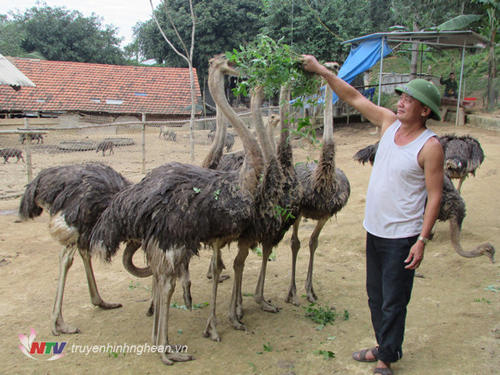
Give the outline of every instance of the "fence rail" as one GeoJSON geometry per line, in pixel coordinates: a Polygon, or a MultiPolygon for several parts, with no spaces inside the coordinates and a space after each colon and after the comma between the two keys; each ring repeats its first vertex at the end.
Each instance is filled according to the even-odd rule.
{"type": "MultiPolygon", "coordinates": [[[[24,119],[24,123],[2,122],[0,126],[0,199],[12,199],[21,196],[26,186],[42,169],[53,166],[91,162],[104,162],[128,178],[138,180],[149,170],[170,161],[190,162],[189,133],[189,121],[141,121],[61,127],[53,124],[47,124],[30,126],[28,119],[24,119]],[[166,126],[177,134],[176,141],[169,139],[160,132],[160,126],[166,126]],[[101,141],[113,141],[113,150],[100,150],[98,146],[101,141]]],[[[211,145],[207,136],[211,128],[215,127],[215,117],[195,119],[194,132],[195,154],[206,155],[211,145]]],[[[243,121],[250,125],[250,113],[248,111],[239,114],[243,121]]],[[[268,107],[266,116],[274,109],[268,107]]],[[[235,149],[241,146],[237,143],[235,149]]],[[[234,130],[228,129],[235,135],[234,130]]]]}

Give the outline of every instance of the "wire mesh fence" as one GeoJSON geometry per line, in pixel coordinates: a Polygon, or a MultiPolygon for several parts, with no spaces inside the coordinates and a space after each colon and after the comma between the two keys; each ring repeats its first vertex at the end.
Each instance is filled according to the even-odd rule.
{"type": "MultiPolygon", "coordinates": [[[[160,165],[172,161],[190,163],[190,137],[189,120],[177,121],[126,122],[63,127],[49,123],[41,126],[30,122],[26,119],[19,119],[16,123],[8,124],[4,120],[0,125],[0,199],[13,199],[22,195],[26,186],[42,169],[53,166],[93,162],[101,162],[109,165],[129,179],[135,182],[150,170],[160,165]]],[[[203,157],[210,149],[211,139],[207,136],[215,126],[215,117],[196,119],[193,132],[195,153],[203,157]]],[[[245,122],[250,125],[250,113],[247,111],[239,115],[245,122]]],[[[241,148],[237,135],[232,128],[227,131],[237,137],[233,150],[241,148]]]]}

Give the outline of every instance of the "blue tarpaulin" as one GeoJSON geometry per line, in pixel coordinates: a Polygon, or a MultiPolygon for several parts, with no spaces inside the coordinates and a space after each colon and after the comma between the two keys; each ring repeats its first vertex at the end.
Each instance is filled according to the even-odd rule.
{"type": "MultiPolygon", "coordinates": [[[[383,38],[378,38],[376,39],[370,39],[351,47],[350,54],[342,66],[338,73],[338,76],[348,83],[351,83],[359,74],[364,72],[374,66],[381,58],[382,53],[381,48],[383,38]]],[[[383,48],[383,57],[385,57],[392,52],[392,50],[384,39],[383,48]]],[[[333,104],[338,100],[338,96],[333,92],[333,104]]]]}
{"type": "MultiPolygon", "coordinates": [[[[352,46],[349,56],[344,63],[338,73],[338,77],[350,84],[359,74],[364,72],[372,67],[380,60],[381,56],[382,37],[366,40],[356,45],[352,46]]],[[[324,103],[325,87],[321,87],[317,101],[318,105],[324,103]]],[[[392,52],[392,50],[384,39],[383,56],[385,57],[392,52]]],[[[334,92],[333,95],[332,102],[335,104],[339,98],[334,92]]],[[[306,103],[305,107],[309,107],[306,103]]],[[[295,99],[290,102],[295,102],[295,99]]]]}

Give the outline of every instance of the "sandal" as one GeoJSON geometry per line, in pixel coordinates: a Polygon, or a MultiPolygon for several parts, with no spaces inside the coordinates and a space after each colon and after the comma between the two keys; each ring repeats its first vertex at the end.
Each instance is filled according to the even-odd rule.
{"type": "Polygon", "coordinates": [[[391,375],[395,374],[394,373],[391,368],[375,368],[373,375],[374,374],[391,375]]]}
{"type": "Polygon", "coordinates": [[[360,362],[374,362],[378,361],[378,345],[377,347],[369,349],[364,349],[360,351],[358,351],[352,354],[353,359],[360,362]],[[374,358],[370,359],[367,359],[367,355],[370,351],[371,353],[374,358]]]}

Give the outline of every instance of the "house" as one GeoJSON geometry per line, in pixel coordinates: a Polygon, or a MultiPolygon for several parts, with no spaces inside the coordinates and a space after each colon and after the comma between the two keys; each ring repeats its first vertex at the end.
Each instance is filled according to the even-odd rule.
{"type": "MultiPolygon", "coordinates": [[[[128,121],[141,120],[144,113],[147,121],[164,120],[186,120],[190,118],[191,98],[189,68],[178,68],[135,66],[124,66],[74,62],[48,61],[34,59],[12,58],[14,66],[32,81],[37,87],[25,87],[17,92],[6,86],[0,86],[0,118],[27,117],[45,117],[58,118],[60,123],[64,118],[65,123],[109,123],[119,121],[128,121]]],[[[194,76],[197,104],[201,103],[201,97],[196,70],[194,76]]]]}

